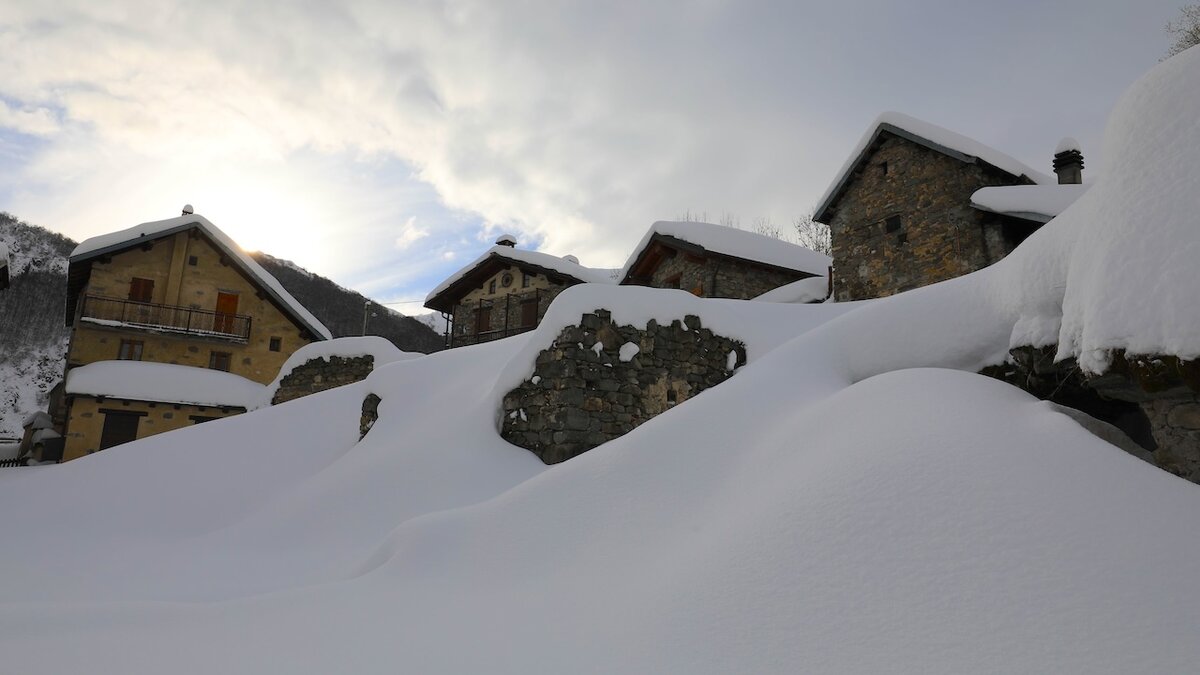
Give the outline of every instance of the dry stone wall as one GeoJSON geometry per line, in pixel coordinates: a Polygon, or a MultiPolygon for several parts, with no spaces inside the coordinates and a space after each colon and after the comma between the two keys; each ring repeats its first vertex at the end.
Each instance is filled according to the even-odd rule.
{"type": "Polygon", "coordinates": [[[369,355],[357,357],[345,357],[335,356],[313,359],[295,368],[280,381],[280,386],[270,402],[274,405],[319,392],[360,381],[366,378],[373,370],[374,357],[369,355]]]}
{"type": "Polygon", "coordinates": [[[645,329],[616,325],[604,309],[583,316],[580,325],[565,327],[553,344],[538,355],[532,377],[504,396],[501,435],[508,441],[532,451],[547,464],[559,463],[622,435],[672,407],[727,379],[747,360],[743,343],[717,334],[702,326],[699,317],[689,315],[666,326],[650,320],[645,329]]]}
{"type": "Polygon", "coordinates": [[[751,263],[742,263],[728,259],[677,253],[662,262],[655,270],[649,280],[648,286],[659,288],[679,288],[703,297],[742,299],[751,299],[776,288],[813,275],[808,273],[771,268],[751,263]],[[676,287],[674,279],[679,279],[676,287]]]}

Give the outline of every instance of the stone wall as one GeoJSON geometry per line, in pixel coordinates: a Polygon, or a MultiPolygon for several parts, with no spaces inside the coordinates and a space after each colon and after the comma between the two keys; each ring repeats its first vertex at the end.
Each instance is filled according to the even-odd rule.
{"type": "Polygon", "coordinates": [[[1155,462],[1161,468],[1193,482],[1200,483],[1200,396],[1156,399],[1142,402],[1141,407],[1149,419],[1157,446],[1153,454],[1155,462]]]}
{"type": "Polygon", "coordinates": [[[301,397],[363,380],[373,371],[374,356],[367,355],[358,357],[345,357],[335,356],[313,359],[295,368],[280,381],[279,387],[272,399],[271,404],[275,405],[301,397]]]}
{"type": "Polygon", "coordinates": [[[965,163],[911,141],[884,132],[874,152],[862,163],[860,171],[849,181],[829,220],[835,269],[834,292],[838,302],[884,296],[966,274],[986,266],[1006,256],[1018,244],[1005,229],[986,220],[985,215],[970,206],[970,196],[984,186],[1019,184],[1020,180],[987,165],[965,163]]]}
{"type": "Polygon", "coordinates": [[[672,256],[665,258],[651,274],[648,285],[657,288],[680,288],[701,297],[751,299],[776,288],[813,275],[802,272],[783,270],[725,258],[677,252],[672,256]],[[678,285],[672,280],[678,275],[678,285]]]}
{"type": "Polygon", "coordinates": [[[704,329],[698,317],[690,315],[665,326],[650,320],[645,330],[615,324],[604,309],[583,316],[580,325],[564,328],[554,343],[538,355],[532,377],[504,396],[501,435],[508,441],[532,451],[548,464],[564,461],[626,433],[668,409],[729,378],[746,360],[744,344],[704,329]]]}
{"type": "Polygon", "coordinates": [[[551,282],[546,287],[534,289],[530,291],[501,294],[487,299],[479,299],[455,305],[453,312],[453,330],[450,346],[455,347],[498,339],[530,330],[535,327],[544,315],[551,303],[567,286],[551,282]],[[490,314],[490,332],[483,335],[477,335],[477,323],[476,312],[482,309],[490,314]],[[523,303],[528,300],[537,303],[536,321],[531,325],[526,325],[523,321],[523,303]]]}
{"type": "Polygon", "coordinates": [[[1042,348],[1022,347],[1011,350],[1009,363],[984,370],[985,374],[1002,379],[1039,397],[1083,412],[1118,428],[1147,452],[1148,456],[1139,456],[1168,471],[1193,482],[1200,483],[1200,361],[1185,361],[1172,356],[1131,356],[1119,351],[1114,353],[1108,371],[1102,375],[1083,375],[1074,359],[1055,360],[1056,346],[1042,348]]]}

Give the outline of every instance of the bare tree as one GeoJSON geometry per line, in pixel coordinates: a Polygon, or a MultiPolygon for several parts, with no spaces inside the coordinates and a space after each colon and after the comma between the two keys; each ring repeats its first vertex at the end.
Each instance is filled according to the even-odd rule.
{"type": "Polygon", "coordinates": [[[752,221],[751,230],[759,234],[787,241],[788,239],[780,228],[774,224],[769,216],[767,217],[757,217],[752,221]]]}
{"type": "Polygon", "coordinates": [[[1165,30],[1175,41],[1168,51],[1164,59],[1169,58],[1187,49],[1200,43],[1200,5],[1190,5],[1182,8],[1180,16],[1166,24],[1165,30]]]}
{"type": "Polygon", "coordinates": [[[793,220],[797,241],[800,245],[826,255],[831,255],[831,234],[828,226],[813,220],[812,213],[798,217],[793,220]]]}

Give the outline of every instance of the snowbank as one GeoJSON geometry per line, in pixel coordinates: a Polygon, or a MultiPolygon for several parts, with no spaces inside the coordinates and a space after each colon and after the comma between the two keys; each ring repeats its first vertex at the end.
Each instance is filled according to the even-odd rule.
{"type": "Polygon", "coordinates": [[[197,214],[186,214],[175,218],[144,223],[122,230],[90,238],[80,243],[71,254],[71,261],[88,258],[99,252],[145,237],[151,237],[191,225],[197,226],[207,235],[228,255],[236,259],[239,265],[266,287],[294,314],[323,339],[331,339],[332,335],[324,325],[300,303],[270,274],[241,249],[231,238],[205,218],[197,214]]]}
{"type": "Polygon", "coordinates": [[[387,339],[377,336],[341,337],[340,338],[308,344],[293,353],[282,366],[280,372],[266,388],[265,393],[266,401],[270,401],[278,390],[281,382],[297,367],[315,359],[323,359],[327,360],[331,357],[354,358],[366,356],[373,356],[373,367],[378,368],[392,362],[418,358],[425,354],[402,351],[387,339]]]}
{"type": "Polygon", "coordinates": [[[649,228],[620,271],[618,278],[625,279],[633,266],[656,235],[668,236],[697,245],[709,251],[794,270],[822,275],[826,274],[833,260],[829,257],[798,245],[775,238],[739,229],[709,223],[657,221],[649,228]]]}
{"type": "Polygon", "coordinates": [[[1116,105],[1106,128],[1103,155],[1105,162],[1093,187],[998,265],[992,281],[994,292],[1019,314],[1011,339],[1012,346],[1058,344],[1058,357],[1077,357],[1083,370],[1096,374],[1107,369],[1112,351],[1122,349],[1132,354],[1170,354],[1188,360],[1200,357],[1200,307],[1194,301],[1200,285],[1200,239],[1195,215],[1200,212],[1200,123],[1200,50],[1188,50],[1158,65],[1131,86],[1116,105]]]}
{"type": "Polygon", "coordinates": [[[229,406],[250,409],[258,406],[263,399],[265,386],[242,377],[222,371],[179,365],[137,361],[120,360],[98,362],[74,368],[67,373],[65,393],[110,397],[153,402],[182,403],[209,406],[229,406]]]}
{"type": "Polygon", "coordinates": [[[799,280],[771,290],[752,299],[756,301],[783,303],[808,303],[824,301],[829,296],[829,285],[828,278],[824,276],[818,276],[799,280]]]}

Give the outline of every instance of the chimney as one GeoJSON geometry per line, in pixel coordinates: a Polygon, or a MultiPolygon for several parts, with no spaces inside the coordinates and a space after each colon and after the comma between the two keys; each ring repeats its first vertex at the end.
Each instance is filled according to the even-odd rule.
{"type": "Polygon", "coordinates": [[[515,237],[508,234],[504,234],[499,237],[495,242],[496,245],[505,246],[512,248],[515,248],[517,241],[515,237]]]}
{"type": "Polygon", "coordinates": [[[1053,170],[1057,175],[1059,184],[1082,184],[1082,171],[1084,167],[1083,158],[1078,141],[1072,138],[1068,137],[1062,139],[1056,148],[1053,160],[1053,170]]]}
{"type": "Polygon", "coordinates": [[[185,204],[182,209],[181,215],[192,215],[194,212],[193,206],[190,204],[185,204]]]}

